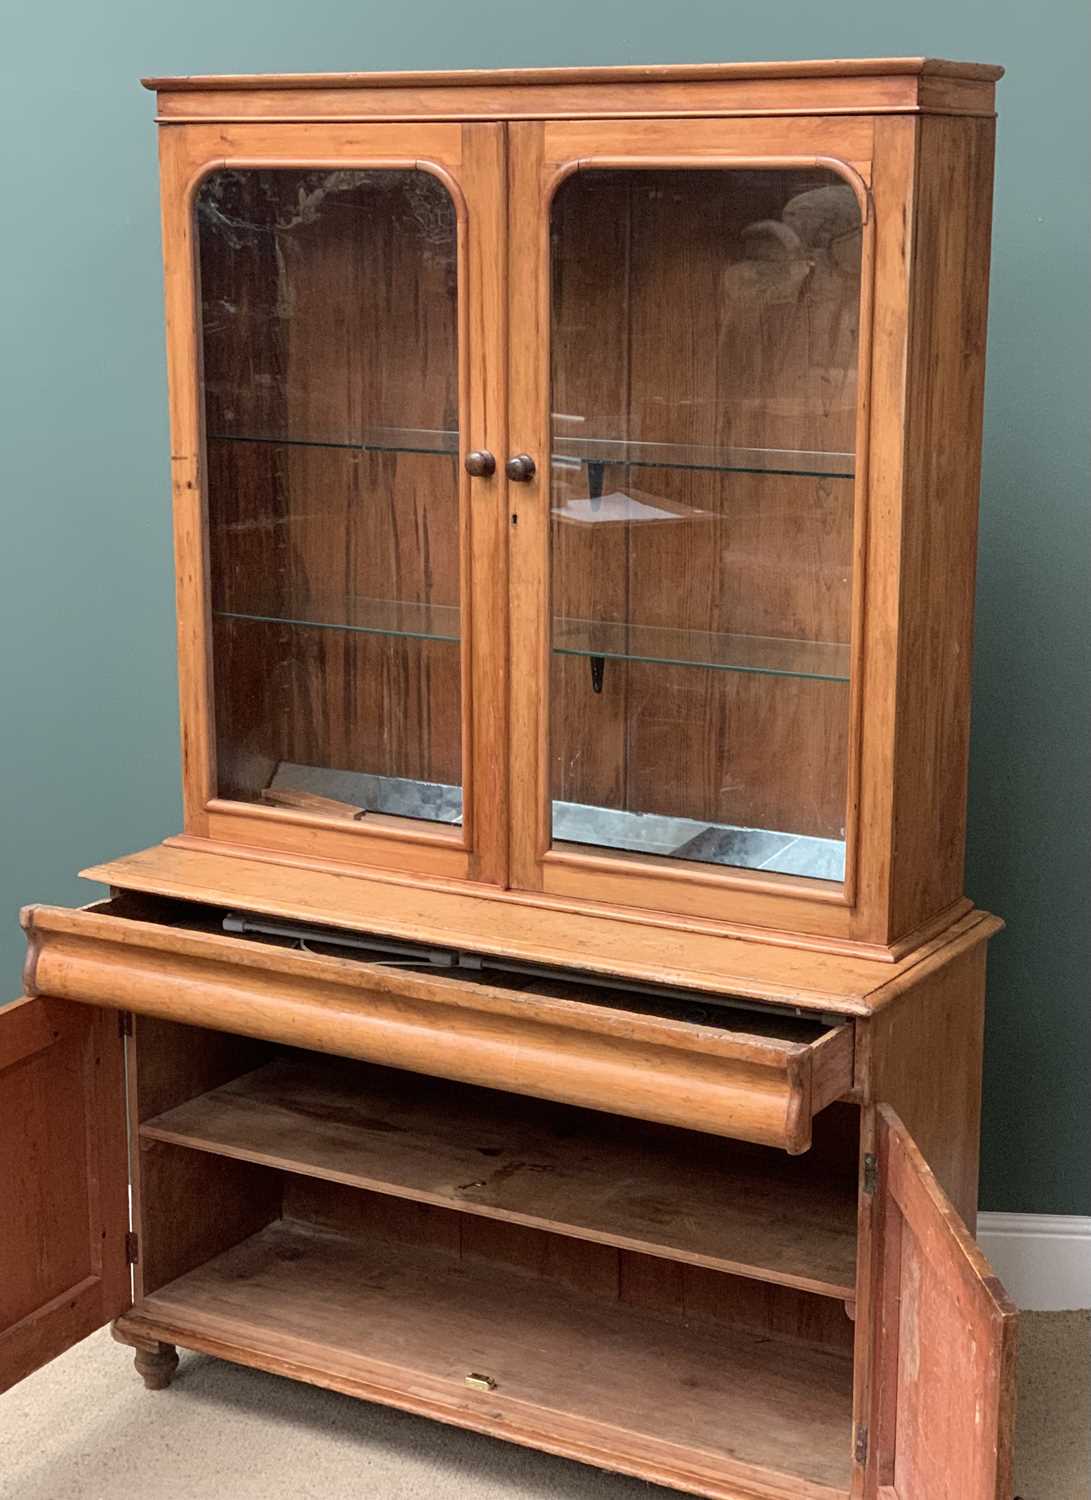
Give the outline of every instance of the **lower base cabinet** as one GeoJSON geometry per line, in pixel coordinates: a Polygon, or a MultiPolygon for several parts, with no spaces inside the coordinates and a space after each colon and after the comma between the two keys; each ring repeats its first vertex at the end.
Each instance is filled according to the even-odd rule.
{"type": "MultiPolygon", "coordinates": [[[[318,1050],[296,1046],[290,1022],[279,1037],[209,1027],[72,998],[91,970],[85,947],[43,944],[36,972],[62,993],[27,998],[0,1014],[0,1186],[10,1221],[4,1237],[0,1384],[7,1386],[110,1319],[149,1388],[169,1386],[180,1345],[719,1500],[933,1500],[1009,1498],[1014,1311],[896,1111],[858,1082],[812,1114],[807,1150],[707,1133],[613,1110],[593,1109],[318,1050]]],[[[632,1045],[615,993],[609,1000],[622,1089],[632,1045]]],[[[848,1022],[858,1057],[879,1046],[864,1022],[848,1022]]],[[[783,1080],[758,1066],[748,1086],[775,1091],[783,1080]]],[[[654,1007],[646,995],[632,998],[634,1031],[654,1007]]],[[[769,1032],[792,1031],[792,1017],[769,1010],[769,1032]]],[[[684,1003],[672,998],[674,1023],[686,1026],[684,1003]]]]}

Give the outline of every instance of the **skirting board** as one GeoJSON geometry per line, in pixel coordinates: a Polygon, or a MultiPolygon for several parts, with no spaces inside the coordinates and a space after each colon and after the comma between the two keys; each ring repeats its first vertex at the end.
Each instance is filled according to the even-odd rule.
{"type": "Polygon", "coordinates": [[[1009,1293],[1019,1307],[1036,1311],[1069,1310],[1091,1307],[1091,1217],[985,1212],[977,1216],[977,1237],[982,1249],[1009,1293]]]}

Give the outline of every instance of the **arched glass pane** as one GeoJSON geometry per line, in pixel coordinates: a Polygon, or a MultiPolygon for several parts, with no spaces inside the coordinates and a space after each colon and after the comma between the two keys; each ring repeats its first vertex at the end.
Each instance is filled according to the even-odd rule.
{"type": "Polygon", "coordinates": [[[831,172],[803,170],[584,170],[563,182],[552,207],[552,614],[551,756],[554,840],[747,868],[843,879],[848,765],[849,664],[862,219],[853,189],[831,172]]]}
{"type": "Polygon", "coordinates": [[[456,822],[461,818],[461,752],[456,218],[448,191],[433,175],[413,170],[262,170],[217,171],[203,183],[197,200],[218,793],[223,797],[349,817],[380,813],[456,822]]]}

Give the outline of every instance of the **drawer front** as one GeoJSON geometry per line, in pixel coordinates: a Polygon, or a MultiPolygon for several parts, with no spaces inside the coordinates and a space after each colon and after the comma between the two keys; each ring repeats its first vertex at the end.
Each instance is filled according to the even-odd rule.
{"type": "Polygon", "coordinates": [[[289,950],[259,941],[112,914],[108,906],[94,911],[32,906],[22,914],[30,946],[26,976],[28,992],[76,1000],[245,1035],[783,1148],[797,1154],[810,1146],[812,1115],[852,1086],[853,1027],[850,1021],[804,1041],[657,1016],[516,988],[289,950]]]}

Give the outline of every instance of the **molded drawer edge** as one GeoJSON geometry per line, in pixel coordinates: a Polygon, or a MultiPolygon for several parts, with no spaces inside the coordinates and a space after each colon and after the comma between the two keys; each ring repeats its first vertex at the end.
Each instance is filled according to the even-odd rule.
{"type": "Polygon", "coordinates": [[[794,1154],[809,1148],[813,1114],[852,1087],[853,1024],[832,1027],[812,1041],[796,1041],[622,1010],[517,989],[288,950],[254,941],[85,910],[30,906],[22,915],[28,936],[27,991],[223,1030],[477,1084],[784,1148],[794,1154]]]}

